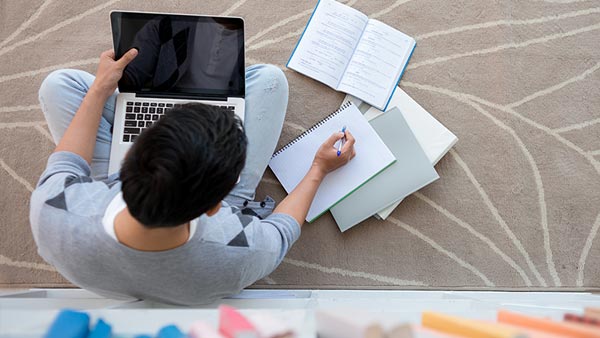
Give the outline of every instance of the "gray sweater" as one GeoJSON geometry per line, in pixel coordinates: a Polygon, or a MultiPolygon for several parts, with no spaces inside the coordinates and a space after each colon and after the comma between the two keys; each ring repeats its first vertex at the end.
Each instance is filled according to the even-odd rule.
{"type": "Polygon", "coordinates": [[[130,297],[174,304],[192,305],[212,302],[220,298],[238,293],[245,287],[270,274],[281,262],[287,252],[300,235],[300,226],[291,216],[284,214],[272,214],[261,220],[257,217],[242,214],[240,209],[224,204],[218,213],[210,218],[203,214],[199,219],[197,230],[188,242],[174,249],[160,252],[143,252],[128,247],[116,241],[107,234],[102,225],[102,219],[109,202],[120,192],[121,184],[116,174],[103,181],[96,181],[90,178],[90,167],[84,159],[70,152],[59,152],[51,155],[31,199],[30,219],[33,234],[40,255],[66,278],[76,285],[102,295],[115,298],[130,297]]]}

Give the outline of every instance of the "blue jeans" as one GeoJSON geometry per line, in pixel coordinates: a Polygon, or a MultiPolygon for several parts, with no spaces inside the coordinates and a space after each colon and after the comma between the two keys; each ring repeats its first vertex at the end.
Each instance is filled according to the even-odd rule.
{"type": "MultiPolygon", "coordinates": [[[[285,116],[288,100],[288,84],[285,76],[279,68],[271,65],[254,65],[246,68],[245,130],[248,141],[246,164],[241,174],[240,181],[225,199],[228,203],[238,206],[254,199],[256,190],[278,141],[285,116]]],[[[39,93],[39,100],[50,131],[56,144],[61,139],[94,80],[94,76],[84,71],[67,69],[53,72],[42,83],[39,93]]],[[[96,143],[91,166],[92,176],[96,179],[103,179],[107,178],[116,96],[119,92],[115,92],[106,102],[96,138],[96,143]]]]}

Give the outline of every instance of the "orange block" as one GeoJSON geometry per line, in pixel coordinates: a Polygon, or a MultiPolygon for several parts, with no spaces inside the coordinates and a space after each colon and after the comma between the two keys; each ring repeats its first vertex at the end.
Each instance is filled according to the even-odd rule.
{"type": "Polygon", "coordinates": [[[600,330],[582,325],[572,323],[558,322],[548,319],[524,315],[503,310],[499,310],[497,318],[498,322],[520,326],[550,333],[572,337],[591,338],[600,338],[600,330]]]}
{"type": "Polygon", "coordinates": [[[598,320],[600,320],[600,309],[594,308],[585,308],[584,312],[584,316],[598,320]]]}
{"type": "Polygon", "coordinates": [[[493,323],[487,323],[475,320],[474,320],[432,312],[422,312],[422,326],[445,333],[450,334],[468,337],[489,338],[515,338],[528,337],[516,329],[499,326],[493,323]]]}
{"type": "Polygon", "coordinates": [[[563,338],[566,336],[541,331],[510,324],[493,322],[489,321],[481,321],[487,323],[492,323],[501,327],[511,328],[511,329],[520,331],[523,334],[528,338],[563,338]]]}

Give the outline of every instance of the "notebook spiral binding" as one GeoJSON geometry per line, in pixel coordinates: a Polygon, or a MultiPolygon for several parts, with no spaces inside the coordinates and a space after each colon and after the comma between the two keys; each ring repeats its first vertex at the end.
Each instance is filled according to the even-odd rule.
{"type": "Polygon", "coordinates": [[[294,144],[313,131],[335,116],[342,111],[349,107],[352,103],[351,101],[347,101],[338,109],[316,123],[297,137],[284,146],[273,154],[271,158],[275,158],[276,157],[294,144]]]}

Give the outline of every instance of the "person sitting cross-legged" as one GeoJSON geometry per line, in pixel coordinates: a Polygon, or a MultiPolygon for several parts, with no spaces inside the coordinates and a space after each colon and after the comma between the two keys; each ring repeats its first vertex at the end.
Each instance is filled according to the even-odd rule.
{"type": "Polygon", "coordinates": [[[268,275],[279,265],[290,248],[300,235],[301,226],[320,183],[327,174],[350,161],[354,155],[354,139],[349,131],[345,133],[347,140],[338,158],[334,144],[345,134],[336,133],[326,140],[316,154],[311,168],[296,189],[276,206],[273,200],[254,201],[255,192],[278,141],[287,108],[288,86],[283,72],[274,66],[257,65],[246,68],[246,103],[244,124],[231,112],[225,113],[203,104],[189,104],[173,109],[141,134],[126,155],[119,173],[108,176],[108,167],[117,84],[127,64],[137,56],[137,50],[132,50],[116,61],[113,52],[108,50],[101,55],[96,76],[77,70],[61,70],[51,73],[41,85],[39,97],[50,131],[57,145],[31,197],[30,215],[31,227],[40,255],[73,284],[111,298],[130,298],[185,305],[205,304],[238,293],[245,287],[268,275]]]}

